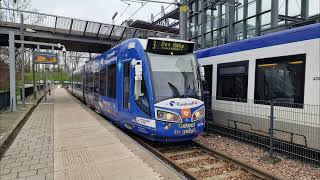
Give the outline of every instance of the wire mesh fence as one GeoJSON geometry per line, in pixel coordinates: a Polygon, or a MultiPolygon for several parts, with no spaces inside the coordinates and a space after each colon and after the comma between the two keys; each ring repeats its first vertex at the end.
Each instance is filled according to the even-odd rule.
{"type": "Polygon", "coordinates": [[[268,149],[271,154],[275,152],[284,154],[293,158],[313,163],[320,164],[320,105],[299,104],[283,101],[285,100],[267,101],[260,101],[245,99],[221,99],[214,97],[205,97],[204,100],[206,104],[206,113],[207,131],[215,132],[234,137],[254,144],[262,147],[268,149]]]}

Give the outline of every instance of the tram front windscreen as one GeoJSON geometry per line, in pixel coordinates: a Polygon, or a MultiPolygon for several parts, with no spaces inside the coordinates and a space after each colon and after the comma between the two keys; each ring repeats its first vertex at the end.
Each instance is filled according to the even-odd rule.
{"type": "Polygon", "coordinates": [[[147,53],[149,59],[152,76],[152,80],[154,91],[154,97],[156,103],[167,99],[176,98],[195,98],[199,99],[201,95],[200,90],[200,82],[198,74],[198,69],[194,54],[176,55],[163,55],[159,54],[147,53]]]}

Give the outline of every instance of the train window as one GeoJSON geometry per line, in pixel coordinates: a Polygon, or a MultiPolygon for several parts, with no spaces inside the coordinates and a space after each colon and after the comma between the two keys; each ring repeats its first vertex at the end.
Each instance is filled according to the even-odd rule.
{"type": "Polygon", "coordinates": [[[126,62],[125,64],[124,62],[123,70],[124,68],[123,74],[124,72],[123,77],[123,107],[124,109],[128,109],[129,107],[129,94],[130,90],[129,92],[130,84],[130,62],[126,62]]]}
{"type": "Polygon", "coordinates": [[[108,75],[107,80],[108,78],[107,96],[111,98],[116,98],[116,77],[117,79],[116,74],[116,64],[113,64],[108,67],[108,75]]]}
{"type": "Polygon", "coordinates": [[[100,70],[100,95],[102,96],[106,96],[106,69],[105,67],[101,69],[100,70]]]}
{"type": "Polygon", "coordinates": [[[262,104],[267,104],[271,101],[279,102],[279,106],[286,106],[290,104],[304,104],[304,90],[305,70],[305,66],[306,54],[299,54],[295,55],[276,57],[261,59],[257,59],[256,67],[255,88],[255,103],[262,104]]]}
{"type": "Polygon", "coordinates": [[[149,100],[146,87],[144,78],[141,83],[141,91],[143,94],[143,96],[140,96],[138,100],[136,100],[137,106],[143,111],[147,114],[151,116],[149,102],[149,100]]]}
{"type": "Polygon", "coordinates": [[[248,78],[248,61],[240,61],[242,62],[237,62],[218,64],[217,77],[217,91],[216,93],[217,99],[222,100],[232,101],[243,102],[247,102],[247,98],[248,78]]]}

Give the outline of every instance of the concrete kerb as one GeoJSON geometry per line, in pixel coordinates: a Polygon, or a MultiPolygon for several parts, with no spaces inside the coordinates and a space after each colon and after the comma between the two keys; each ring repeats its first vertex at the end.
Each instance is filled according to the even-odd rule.
{"type": "Polygon", "coordinates": [[[42,100],[47,93],[46,91],[37,101],[37,102],[30,107],[29,108],[27,111],[20,116],[19,117],[20,120],[10,129],[8,134],[0,140],[0,162],[2,158],[6,151],[10,146],[22,128],[27,120],[30,116],[34,110],[42,100]]]}

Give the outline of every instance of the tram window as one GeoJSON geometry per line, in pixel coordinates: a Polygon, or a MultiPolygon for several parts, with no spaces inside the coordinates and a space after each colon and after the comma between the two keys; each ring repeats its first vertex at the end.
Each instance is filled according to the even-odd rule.
{"type": "Polygon", "coordinates": [[[130,62],[125,62],[123,68],[124,66],[123,83],[123,108],[128,109],[129,107],[129,96],[130,80],[129,75],[130,77],[130,62]]]}
{"type": "Polygon", "coordinates": [[[232,101],[243,102],[247,102],[247,98],[248,78],[248,61],[240,61],[242,62],[237,62],[218,64],[217,79],[217,94],[216,92],[217,99],[222,100],[232,101]]]}
{"type": "Polygon", "coordinates": [[[93,87],[94,89],[93,85],[93,81],[94,75],[92,71],[90,74],[90,85],[89,83],[90,87],[90,93],[94,92],[93,91],[93,87]]]}
{"type": "Polygon", "coordinates": [[[108,80],[107,95],[108,97],[113,98],[115,99],[116,97],[116,77],[117,79],[116,74],[116,64],[113,64],[108,67],[108,80]]]}
{"type": "Polygon", "coordinates": [[[88,72],[86,72],[86,78],[85,76],[86,80],[85,84],[86,88],[86,92],[89,92],[89,81],[90,77],[88,72]]]}
{"type": "Polygon", "coordinates": [[[100,95],[102,96],[106,96],[106,68],[102,68],[100,71],[100,95]]]}
{"type": "Polygon", "coordinates": [[[141,83],[141,91],[143,94],[143,96],[140,96],[138,100],[136,100],[137,106],[141,108],[140,109],[146,113],[146,114],[151,115],[150,111],[149,100],[146,87],[144,78],[141,83]]]}
{"type": "Polygon", "coordinates": [[[303,104],[304,102],[304,90],[305,72],[305,68],[306,54],[299,54],[295,55],[276,57],[261,59],[257,59],[256,67],[255,84],[255,103],[262,104],[268,104],[267,101],[273,101],[280,102],[280,106],[285,106],[284,104],[294,103],[303,104]]]}
{"type": "Polygon", "coordinates": [[[94,93],[98,93],[99,89],[98,87],[99,79],[99,74],[98,70],[95,70],[94,75],[94,93]]]}

